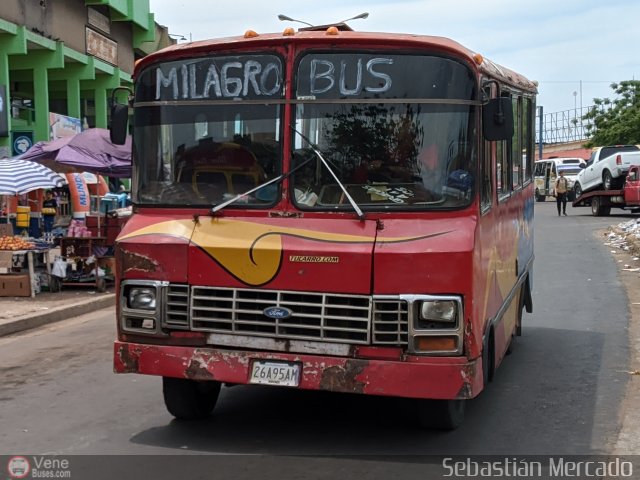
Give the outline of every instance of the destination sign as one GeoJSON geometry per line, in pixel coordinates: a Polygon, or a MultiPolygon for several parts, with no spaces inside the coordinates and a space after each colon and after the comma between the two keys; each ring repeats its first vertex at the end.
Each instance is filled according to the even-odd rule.
{"type": "Polygon", "coordinates": [[[141,76],[138,86],[137,96],[139,100],[164,101],[211,99],[244,99],[281,98],[283,90],[283,67],[279,58],[272,55],[243,55],[192,59],[166,63],[146,70],[141,76]]]}
{"type": "MultiPolygon", "coordinates": [[[[313,53],[304,54],[297,66],[295,98],[300,101],[325,99],[406,98],[462,99],[467,100],[474,98],[475,84],[472,72],[468,67],[456,60],[433,55],[366,53],[313,53]]],[[[143,72],[137,82],[136,101],[223,100],[262,100],[284,98],[284,66],[280,58],[274,55],[255,55],[246,55],[192,58],[152,66],[143,72]]]]}
{"type": "Polygon", "coordinates": [[[433,55],[361,53],[311,53],[304,56],[299,64],[297,75],[297,86],[296,95],[298,99],[349,98],[450,98],[471,99],[474,84],[471,70],[458,61],[433,55]]]}

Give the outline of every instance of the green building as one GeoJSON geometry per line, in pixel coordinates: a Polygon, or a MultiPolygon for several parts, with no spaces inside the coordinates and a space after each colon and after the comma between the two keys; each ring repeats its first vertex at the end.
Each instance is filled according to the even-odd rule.
{"type": "Polygon", "coordinates": [[[1,0],[0,5],[0,158],[16,155],[35,142],[50,139],[55,117],[71,124],[79,123],[84,127],[107,127],[111,90],[121,86],[132,86],[132,75],[135,61],[145,55],[176,42],[169,37],[166,27],[156,25],[147,0],[1,0]]]}

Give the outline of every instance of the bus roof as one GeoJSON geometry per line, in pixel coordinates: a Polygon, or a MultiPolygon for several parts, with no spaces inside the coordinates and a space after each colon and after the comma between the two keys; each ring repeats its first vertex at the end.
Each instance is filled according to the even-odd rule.
{"type": "Polygon", "coordinates": [[[440,52],[452,54],[465,59],[472,65],[476,65],[480,72],[509,85],[537,94],[537,82],[533,82],[522,75],[489,60],[451,39],[444,37],[413,34],[345,31],[339,30],[334,34],[330,34],[325,30],[299,30],[292,34],[285,34],[292,29],[286,29],[281,33],[258,34],[249,30],[244,36],[220,38],[173,45],[143,57],[136,64],[134,77],[143,68],[150,64],[171,58],[176,59],[211,53],[213,51],[223,51],[229,48],[265,48],[290,44],[326,45],[339,43],[343,45],[364,46],[370,48],[374,46],[387,47],[391,45],[408,48],[422,48],[429,46],[440,52]]]}

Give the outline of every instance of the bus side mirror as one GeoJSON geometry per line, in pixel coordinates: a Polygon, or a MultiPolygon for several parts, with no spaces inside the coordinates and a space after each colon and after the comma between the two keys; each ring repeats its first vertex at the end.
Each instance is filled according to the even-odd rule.
{"type": "Polygon", "coordinates": [[[483,107],[482,115],[483,123],[483,134],[486,140],[491,141],[509,140],[513,135],[514,128],[513,121],[513,112],[511,99],[507,97],[498,97],[490,100],[483,107]]]}
{"type": "Polygon", "coordinates": [[[128,125],[128,118],[129,110],[128,105],[113,103],[111,110],[110,139],[113,144],[122,145],[125,143],[127,135],[128,125]]]}

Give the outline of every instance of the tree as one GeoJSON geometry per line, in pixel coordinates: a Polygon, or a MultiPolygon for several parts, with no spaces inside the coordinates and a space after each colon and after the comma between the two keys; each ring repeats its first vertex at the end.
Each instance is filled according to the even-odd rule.
{"type": "Polygon", "coordinates": [[[591,120],[592,124],[587,126],[587,135],[591,138],[584,146],[589,147],[608,145],[633,144],[640,144],[640,81],[628,80],[618,83],[614,83],[610,85],[617,97],[612,100],[608,98],[600,99],[594,99],[595,106],[582,118],[585,120],[591,120]]]}

